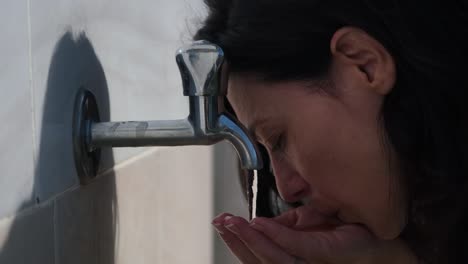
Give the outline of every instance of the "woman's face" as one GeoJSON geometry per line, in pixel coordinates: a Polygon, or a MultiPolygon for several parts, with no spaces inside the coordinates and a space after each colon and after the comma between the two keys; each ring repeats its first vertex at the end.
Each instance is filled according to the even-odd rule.
{"type": "Polygon", "coordinates": [[[279,192],[283,199],[288,202],[302,202],[331,217],[338,217],[342,222],[363,224],[380,239],[393,239],[399,235],[405,223],[404,189],[399,180],[399,172],[394,152],[389,144],[385,144],[385,133],[379,118],[383,97],[370,90],[353,88],[357,83],[345,81],[338,77],[330,77],[334,87],[321,87],[306,81],[264,82],[254,76],[235,74],[229,78],[228,99],[241,123],[251,130],[257,139],[268,151],[279,192]],[[333,89],[333,95],[319,90],[333,89]]]}

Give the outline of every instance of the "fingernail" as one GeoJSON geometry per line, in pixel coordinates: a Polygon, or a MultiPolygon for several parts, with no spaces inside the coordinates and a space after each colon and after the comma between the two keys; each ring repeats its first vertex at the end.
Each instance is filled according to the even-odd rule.
{"type": "Polygon", "coordinates": [[[237,235],[239,234],[239,231],[237,226],[233,224],[229,224],[224,227],[226,228],[232,232],[233,233],[237,235]]]}
{"type": "Polygon", "coordinates": [[[213,218],[216,220],[222,220],[226,217],[224,216],[223,218],[223,215],[226,215],[226,213],[222,213],[213,218]]]}
{"type": "Polygon", "coordinates": [[[222,235],[225,233],[221,230],[221,224],[217,223],[213,223],[213,226],[218,233],[222,235]]]}
{"type": "Polygon", "coordinates": [[[227,216],[229,216],[225,214],[227,213],[222,213],[218,215],[212,220],[212,224],[218,224],[223,225],[226,217],[227,216]]]}
{"type": "Polygon", "coordinates": [[[257,222],[254,221],[250,223],[250,227],[251,227],[259,231],[264,231],[264,226],[257,222]]]}
{"type": "Polygon", "coordinates": [[[221,225],[223,220],[217,219],[216,218],[212,220],[211,224],[214,225],[221,225]]]}

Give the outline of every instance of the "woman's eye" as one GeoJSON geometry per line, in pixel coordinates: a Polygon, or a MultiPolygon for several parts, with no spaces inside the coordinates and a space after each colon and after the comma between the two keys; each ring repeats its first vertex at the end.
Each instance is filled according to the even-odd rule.
{"type": "Polygon", "coordinates": [[[281,133],[273,143],[271,146],[272,153],[273,152],[279,151],[283,150],[284,146],[284,135],[282,134],[281,133]]]}

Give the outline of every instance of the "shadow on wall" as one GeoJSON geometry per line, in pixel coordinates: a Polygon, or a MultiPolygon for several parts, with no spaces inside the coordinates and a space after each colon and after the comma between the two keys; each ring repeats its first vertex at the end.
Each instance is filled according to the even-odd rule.
{"type": "MultiPolygon", "coordinates": [[[[83,86],[95,94],[98,102],[101,121],[110,121],[109,95],[104,71],[90,41],[84,33],[75,34],[68,30],[56,44],[49,68],[44,101],[43,115],[41,121],[39,145],[34,182],[34,195],[19,208],[30,206],[31,202],[36,203],[37,210],[42,210],[52,203],[53,223],[46,226],[39,222],[28,220],[28,214],[16,218],[11,226],[8,237],[0,251],[0,263],[42,263],[48,259],[41,250],[45,248],[50,249],[53,258],[50,263],[54,263],[54,259],[59,263],[88,263],[113,264],[115,260],[115,239],[117,219],[117,205],[115,177],[109,173],[99,177],[87,186],[76,188],[57,196],[68,188],[78,184],[78,179],[74,168],[71,135],[73,104],[78,89],[83,86]],[[40,246],[46,241],[54,241],[47,246],[40,246]],[[47,238],[36,236],[43,233],[47,238]],[[48,227],[52,227],[46,232],[42,231],[48,227]]],[[[101,168],[113,168],[113,158],[111,149],[103,150],[101,161],[101,168]]]]}

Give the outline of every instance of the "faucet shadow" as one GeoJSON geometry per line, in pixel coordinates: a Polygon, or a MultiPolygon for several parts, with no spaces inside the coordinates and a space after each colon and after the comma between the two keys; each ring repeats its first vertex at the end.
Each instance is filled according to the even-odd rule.
{"type": "MultiPolygon", "coordinates": [[[[79,184],[74,165],[71,134],[74,99],[78,90],[83,87],[93,92],[97,99],[101,121],[110,121],[109,93],[104,71],[91,42],[84,32],[75,35],[70,29],[57,42],[49,65],[42,117],[36,116],[36,126],[39,131],[35,173],[33,190],[30,199],[25,200],[18,210],[28,210],[32,207],[42,210],[51,204],[53,216],[53,226],[46,235],[53,238],[52,261],[44,264],[54,263],[54,259],[59,263],[90,263],[111,264],[115,263],[116,232],[118,209],[115,178],[112,172],[108,172],[94,180],[88,186],[72,187],[79,184]]],[[[32,215],[22,214],[14,219],[9,231],[8,236],[0,249],[0,263],[42,263],[48,261],[43,252],[37,252],[43,238],[36,238],[31,230],[41,230],[44,223],[24,220],[32,215]]],[[[114,166],[114,159],[110,149],[103,149],[101,157],[101,171],[114,166]]],[[[35,96],[43,96],[37,92],[35,96]]]]}

